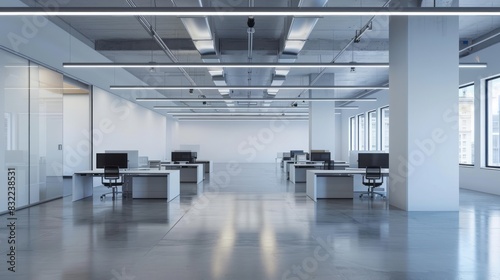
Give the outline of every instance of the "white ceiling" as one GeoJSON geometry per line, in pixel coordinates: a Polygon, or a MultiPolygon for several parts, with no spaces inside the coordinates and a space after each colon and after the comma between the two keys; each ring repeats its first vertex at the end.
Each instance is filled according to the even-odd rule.
{"type": "MultiPolygon", "coordinates": [[[[165,53],[158,49],[150,36],[135,17],[65,17],[61,19],[93,43],[103,40],[145,40],[146,48],[150,41],[151,48],[156,47],[155,51],[145,48],[140,50],[99,50],[104,55],[115,62],[171,62],[165,53]]],[[[302,50],[298,56],[296,62],[331,62],[355,35],[370,19],[370,17],[328,17],[319,19],[302,50]]],[[[247,62],[247,17],[212,17],[209,21],[222,62],[247,62]]],[[[253,62],[277,62],[283,42],[286,38],[291,19],[283,17],[256,17],[255,24],[253,62]]],[[[376,17],[373,22],[373,29],[365,34],[360,43],[352,44],[335,62],[388,62],[388,17],[376,17]]],[[[348,69],[329,69],[318,83],[324,84],[347,85],[382,85],[388,82],[388,69],[357,69],[354,74],[348,69]]],[[[459,18],[459,37],[456,44],[464,40],[473,40],[500,28],[500,17],[476,17],[468,16],[459,18]]],[[[131,73],[151,85],[189,85],[188,79],[177,69],[157,69],[153,73],[147,69],[130,69],[131,73]]],[[[180,18],[166,17],[147,17],[168,46],[176,39],[191,39],[180,18]]],[[[273,69],[253,69],[250,75],[246,69],[226,71],[225,79],[228,85],[270,85],[272,78],[273,69]]],[[[322,69],[292,69],[287,76],[284,85],[304,85],[309,84],[310,77],[319,73],[322,69]]],[[[69,7],[129,7],[125,0],[93,0],[79,1],[73,0],[61,5],[69,7]]],[[[382,7],[387,0],[331,0],[326,4],[330,7],[382,7]]],[[[174,54],[180,62],[202,62],[200,54],[192,45],[184,49],[172,48],[174,54]]],[[[185,69],[196,85],[214,85],[212,78],[206,69],[185,69]]],[[[249,0],[225,0],[215,1],[201,0],[204,6],[217,5],[222,8],[235,7],[248,7],[249,0]]],[[[500,0],[460,0],[460,7],[500,7],[500,0]]],[[[254,0],[255,7],[285,6],[297,6],[298,0],[273,1],[265,0],[254,0]]],[[[160,0],[133,0],[138,7],[173,7],[172,1],[160,0]]],[[[327,91],[324,96],[347,97],[358,95],[357,91],[327,91]]],[[[191,94],[187,91],[161,92],[165,95],[176,97],[195,97],[201,93],[191,94]]],[[[277,97],[294,97],[301,92],[280,90],[277,97]]],[[[206,97],[220,97],[219,91],[214,90],[202,92],[206,97]]],[[[230,95],[234,97],[249,96],[249,91],[240,91],[230,95]]],[[[263,96],[263,92],[250,92],[251,97],[263,96]]],[[[35,6],[40,4],[32,0],[25,0],[28,5],[35,6]]],[[[425,0],[421,3],[425,6],[431,5],[434,1],[425,0]]],[[[438,5],[448,0],[437,0],[438,5]]],[[[184,0],[177,0],[178,4],[184,0]]]]}

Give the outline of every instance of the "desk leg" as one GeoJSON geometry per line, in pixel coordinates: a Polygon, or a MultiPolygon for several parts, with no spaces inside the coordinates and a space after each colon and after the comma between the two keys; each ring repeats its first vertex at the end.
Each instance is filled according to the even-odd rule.
{"type": "Polygon", "coordinates": [[[73,186],[72,201],[76,201],[93,195],[93,176],[84,176],[76,174],[74,174],[72,180],[73,186]]]}
{"type": "Polygon", "coordinates": [[[131,176],[126,176],[128,175],[124,176],[124,183],[122,187],[122,199],[129,199],[134,197],[132,197],[133,189],[133,177],[131,176]]]}
{"type": "Polygon", "coordinates": [[[312,200],[316,202],[317,200],[317,192],[316,187],[317,189],[317,184],[316,179],[317,181],[317,176],[313,173],[306,172],[306,192],[307,196],[311,198],[312,200]]]}
{"type": "Polygon", "coordinates": [[[168,202],[180,195],[180,171],[178,172],[174,172],[170,173],[167,177],[167,202],[168,202]]]}

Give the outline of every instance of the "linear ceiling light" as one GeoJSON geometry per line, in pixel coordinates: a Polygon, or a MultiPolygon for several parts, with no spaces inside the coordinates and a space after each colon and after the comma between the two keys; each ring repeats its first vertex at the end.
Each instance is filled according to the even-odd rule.
{"type": "Polygon", "coordinates": [[[241,115],[237,116],[225,115],[215,115],[209,116],[193,115],[189,116],[188,115],[184,116],[170,116],[177,119],[183,118],[184,119],[292,119],[290,118],[299,119],[309,119],[309,116],[305,116],[285,115],[286,116],[280,115],[270,115],[266,116],[262,115],[260,116],[256,115],[250,116],[252,115],[241,115]]]}
{"type": "Polygon", "coordinates": [[[306,112],[307,113],[288,112],[282,113],[256,112],[251,113],[245,112],[226,112],[206,113],[208,112],[200,113],[193,112],[185,113],[181,113],[178,112],[174,113],[167,113],[167,115],[178,116],[306,116],[310,115],[306,112]]]}
{"type": "Polygon", "coordinates": [[[283,7],[231,7],[231,9],[222,9],[219,7],[59,7],[56,9],[49,9],[45,7],[3,7],[0,11],[0,16],[163,16],[182,17],[205,16],[269,16],[274,17],[279,16],[312,17],[335,16],[500,16],[500,8],[496,7],[400,7],[396,8],[392,7],[283,7]]]}
{"type": "Polygon", "coordinates": [[[180,121],[193,121],[197,122],[204,121],[252,121],[265,121],[280,120],[282,119],[288,121],[307,121],[310,119],[306,118],[300,118],[302,117],[294,118],[288,118],[284,117],[280,118],[276,118],[270,117],[272,118],[265,117],[267,118],[240,118],[236,119],[232,118],[178,118],[175,120],[180,121]]]}
{"type": "Polygon", "coordinates": [[[220,98],[136,98],[136,101],[151,102],[163,101],[174,102],[233,102],[244,101],[253,102],[268,101],[274,101],[278,102],[280,101],[291,102],[296,101],[313,102],[336,101],[346,102],[357,101],[376,101],[376,98],[230,98],[226,99],[220,98]]]}
{"type": "MultiPolygon", "coordinates": [[[[190,107],[176,106],[154,106],[153,109],[170,110],[221,110],[225,109],[232,110],[253,110],[251,109],[258,110],[282,110],[286,109],[295,110],[307,110],[310,108],[304,107],[300,107],[268,106],[259,106],[243,107],[211,106],[194,106],[190,107]]],[[[347,109],[357,109],[360,107],[354,106],[344,106],[342,107],[337,107],[333,108],[342,110],[347,109]]]]}
{"type": "MultiPolygon", "coordinates": [[[[350,68],[354,67],[359,68],[389,68],[389,63],[153,63],[149,62],[147,63],[63,63],[63,67],[68,68],[149,68],[221,68],[277,68],[281,67],[288,68],[350,68]]],[[[460,63],[459,68],[487,68],[487,63],[460,63]]]]}
{"type": "Polygon", "coordinates": [[[184,86],[110,86],[110,90],[134,90],[138,89],[149,90],[191,90],[189,89],[198,90],[264,90],[274,89],[287,90],[380,90],[389,89],[389,86],[189,86],[184,86]]]}
{"type": "Polygon", "coordinates": [[[153,67],[158,68],[214,68],[218,67],[229,68],[276,68],[280,67],[293,68],[348,68],[352,67],[365,68],[389,68],[389,63],[153,63],[149,62],[147,63],[63,63],[63,67],[70,68],[149,68],[153,67]]]}

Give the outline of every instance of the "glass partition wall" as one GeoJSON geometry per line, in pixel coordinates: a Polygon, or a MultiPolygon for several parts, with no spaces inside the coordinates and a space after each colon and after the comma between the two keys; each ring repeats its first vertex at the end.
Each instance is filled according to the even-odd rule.
{"type": "MultiPolygon", "coordinates": [[[[17,208],[31,205],[63,196],[63,82],[64,78],[62,74],[33,63],[6,51],[0,50],[0,114],[3,118],[0,137],[0,187],[8,184],[7,171],[15,171],[15,179],[16,187],[15,200],[17,208]]],[[[8,208],[8,198],[7,187],[0,189],[0,213],[5,213],[8,208]]]]}
{"type": "Polygon", "coordinates": [[[31,65],[30,68],[30,176],[30,202],[32,203],[61,197],[63,192],[62,168],[63,164],[62,145],[63,119],[62,120],[63,102],[63,75],[53,71],[37,65],[31,65]]]}
{"type": "Polygon", "coordinates": [[[8,195],[6,185],[8,184],[7,177],[7,171],[14,171],[14,178],[16,187],[15,198],[16,206],[21,207],[29,204],[29,126],[29,62],[11,54],[0,50],[0,113],[4,119],[2,127],[2,131],[0,139],[0,186],[2,186],[0,193],[0,213],[7,211],[7,199],[8,195]]]}

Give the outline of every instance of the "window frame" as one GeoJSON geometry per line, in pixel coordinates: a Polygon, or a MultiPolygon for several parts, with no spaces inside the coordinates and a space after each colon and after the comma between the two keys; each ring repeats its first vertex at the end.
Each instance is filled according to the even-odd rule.
{"type": "MultiPolygon", "coordinates": [[[[461,143],[465,140],[462,140],[461,125],[460,120],[461,122],[460,115],[460,111],[459,109],[458,115],[459,113],[458,122],[458,128],[459,140],[458,138],[459,144],[459,166],[475,166],[475,162],[476,162],[474,158],[472,158],[472,163],[460,163],[461,159],[460,157],[462,148],[461,143]]],[[[470,83],[469,83],[459,86],[459,95],[460,93],[460,89],[465,88],[471,86],[473,86],[475,92],[475,83],[474,82],[470,83]]],[[[475,132],[476,128],[474,124],[474,128],[472,132],[472,136],[474,140],[474,150],[476,145],[475,136],[475,132]]],[[[476,115],[475,117],[476,112],[475,107],[475,97],[473,100],[473,106],[474,110],[473,113],[474,123],[476,115]]],[[[460,98],[460,96],[458,103],[460,109],[460,98]]],[[[474,156],[476,154],[472,151],[474,156]]]]}
{"type": "Polygon", "coordinates": [[[378,143],[378,136],[377,138],[378,130],[378,120],[377,111],[376,109],[367,112],[367,145],[368,151],[377,151],[379,146],[378,143]],[[374,137],[375,143],[375,147],[373,150],[372,147],[371,147],[373,143],[371,143],[372,133],[372,129],[371,120],[372,122],[371,116],[374,115],[375,121],[375,139],[374,137]]]}
{"type": "Polygon", "coordinates": [[[364,151],[366,150],[366,118],[365,114],[366,112],[359,114],[356,116],[357,130],[357,149],[361,151],[361,150],[364,151]],[[362,117],[363,119],[363,132],[361,136],[360,129],[360,121],[362,117]],[[360,146],[361,141],[359,140],[362,140],[363,144],[363,149],[361,149],[361,144],[360,146]]]}
{"type": "Polygon", "coordinates": [[[356,148],[357,140],[357,135],[356,116],[353,116],[349,118],[349,150],[351,151],[355,151],[357,147],[356,148]]]}
{"type": "MultiPolygon", "coordinates": [[[[380,150],[384,150],[384,147],[383,142],[384,144],[383,137],[384,137],[383,120],[384,116],[383,111],[387,109],[388,110],[390,110],[390,107],[388,106],[384,106],[379,109],[380,119],[380,123],[379,121],[380,127],[380,150]]],[[[390,119],[390,115],[389,113],[389,117],[390,119]]],[[[390,141],[389,144],[390,146],[390,141]]],[[[390,131],[389,132],[390,134],[390,131]]]]}
{"type": "Polygon", "coordinates": [[[489,118],[490,112],[489,105],[490,100],[489,85],[489,81],[493,80],[500,79],[500,75],[496,75],[488,78],[484,80],[485,97],[485,152],[485,166],[488,168],[500,168],[500,165],[497,166],[489,164],[489,153],[490,155],[489,148],[489,138],[490,116],[489,118]]]}

